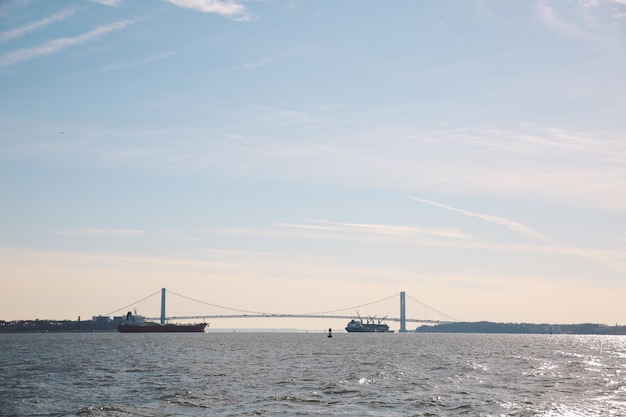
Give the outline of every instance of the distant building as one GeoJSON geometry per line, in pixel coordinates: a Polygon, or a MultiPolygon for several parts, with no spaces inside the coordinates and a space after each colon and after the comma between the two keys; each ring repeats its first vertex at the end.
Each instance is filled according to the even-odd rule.
{"type": "Polygon", "coordinates": [[[109,316],[94,316],[93,315],[92,320],[96,325],[108,326],[111,320],[109,316]]]}

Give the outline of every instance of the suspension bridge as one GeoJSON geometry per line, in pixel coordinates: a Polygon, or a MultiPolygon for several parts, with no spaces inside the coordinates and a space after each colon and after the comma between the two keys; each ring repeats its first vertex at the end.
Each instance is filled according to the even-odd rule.
{"type": "Polygon", "coordinates": [[[257,318],[271,319],[276,318],[327,319],[344,319],[349,320],[362,318],[373,321],[400,322],[400,332],[407,332],[406,323],[439,324],[459,321],[451,316],[431,307],[408,295],[403,291],[398,294],[368,303],[336,310],[311,313],[275,313],[251,311],[227,307],[188,297],[162,288],[162,289],[128,305],[106,314],[106,316],[125,311],[142,302],[156,297],[161,293],[160,312],[160,317],[147,317],[151,320],[158,320],[163,324],[170,321],[218,319],[257,318]],[[196,303],[202,306],[203,314],[167,316],[166,311],[166,301],[170,295],[196,303]]]}

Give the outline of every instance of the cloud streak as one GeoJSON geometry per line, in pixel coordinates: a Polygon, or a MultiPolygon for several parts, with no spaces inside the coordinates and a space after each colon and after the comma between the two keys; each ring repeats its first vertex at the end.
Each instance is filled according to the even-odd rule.
{"type": "Polygon", "coordinates": [[[20,27],[4,32],[0,32],[0,44],[15,39],[22,37],[33,31],[44,28],[53,23],[62,21],[74,15],[76,11],[74,8],[70,8],[61,12],[37,21],[29,23],[20,27]]]}
{"type": "Polygon", "coordinates": [[[250,15],[246,7],[233,1],[207,0],[165,0],[174,5],[205,13],[214,13],[231,17],[241,20],[250,20],[250,15]]]}
{"type": "Polygon", "coordinates": [[[144,231],[135,229],[110,229],[91,228],[87,229],[63,230],[51,232],[56,235],[75,236],[101,237],[102,236],[118,236],[133,237],[140,236],[144,235],[144,231]]]}
{"type": "Polygon", "coordinates": [[[554,8],[548,5],[544,2],[539,2],[537,6],[541,18],[547,26],[563,33],[583,38],[589,38],[590,36],[584,33],[576,24],[562,20],[556,15],[554,8]]]}
{"type": "MultiPolygon", "coordinates": [[[[522,234],[526,236],[549,244],[549,247],[541,247],[537,250],[541,252],[566,254],[578,256],[593,260],[599,262],[612,269],[626,273],[626,264],[624,261],[626,254],[622,251],[612,251],[594,250],[561,244],[554,239],[538,232],[527,226],[512,220],[496,216],[474,212],[446,205],[422,198],[407,195],[407,197],[413,200],[462,214],[466,216],[477,218],[495,224],[504,226],[511,230],[522,234]]],[[[518,251],[523,246],[511,246],[505,245],[498,248],[508,247],[518,251]]],[[[531,251],[535,250],[531,247],[523,250],[529,250],[531,251]]]]}
{"type": "Polygon", "coordinates": [[[275,58],[267,57],[269,58],[260,59],[262,60],[248,62],[244,64],[239,67],[241,70],[248,70],[264,66],[276,60],[275,58]]]}
{"type": "Polygon", "coordinates": [[[457,239],[466,239],[470,237],[455,228],[425,228],[414,226],[402,226],[378,224],[334,222],[325,220],[312,219],[308,220],[316,224],[313,225],[301,224],[280,223],[274,224],[275,226],[300,229],[324,231],[333,231],[338,232],[353,231],[372,234],[398,236],[405,236],[424,235],[457,239]]]}
{"type": "Polygon", "coordinates": [[[0,56],[0,66],[7,66],[16,64],[21,62],[35,59],[40,57],[57,53],[77,45],[89,42],[97,39],[112,32],[123,29],[132,24],[132,20],[125,20],[101,26],[91,31],[75,37],[69,37],[53,39],[39,46],[20,49],[0,56]]]}
{"type": "Polygon", "coordinates": [[[541,0],[536,2],[536,8],[539,18],[550,28],[564,35],[585,40],[597,42],[605,46],[613,44],[620,37],[615,34],[620,31],[619,26],[615,26],[610,22],[615,18],[619,18],[621,13],[615,13],[616,5],[626,5],[625,0],[611,0],[607,1],[589,0],[574,2],[550,2],[546,0],[541,0]],[[562,6],[567,3],[567,7],[562,6]]]}
{"type": "Polygon", "coordinates": [[[173,51],[155,54],[126,64],[113,65],[109,65],[102,68],[102,71],[111,71],[120,70],[137,66],[168,58],[172,56],[178,55],[180,53],[173,51]]]}
{"type": "Polygon", "coordinates": [[[93,2],[104,5],[114,7],[118,6],[121,2],[121,0],[92,0],[93,2]]]}
{"type": "MultiPolygon", "coordinates": [[[[283,176],[309,180],[385,186],[417,193],[435,192],[481,196],[492,194],[521,196],[535,200],[565,201],[577,207],[626,210],[626,164],[626,135],[616,131],[569,130],[551,127],[531,127],[481,126],[452,130],[421,131],[411,126],[401,126],[394,131],[365,124],[367,128],[338,125],[328,120],[328,116],[310,109],[302,111],[250,105],[247,109],[216,109],[224,119],[237,115],[242,122],[236,127],[194,125],[156,129],[120,129],[107,126],[82,131],[80,137],[92,139],[72,142],[70,136],[49,141],[45,136],[31,135],[8,140],[0,154],[38,154],[47,157],[80,155],[107,164],[113,162],[140,166],[157,165],[171,169],[223,175],[245,176],[254,173],[271,178],[283,176]],[[296,141],[270,136],[270,129],[285,129],[296,126],[303,141],[296,141]],[[170,141],[173,136],[183,136],[188,139],[172,147],[170,141]],[[338,132],[326,135],[318,134],[324,124],[338,132]],[[221,139],[207,142],[209,136],[221,139]],[[380,137],[385,137],[385,144],[381,145],[380,137]]],[[[146,105],[161,111],[171,109],[175,111],[183,105],[202,107],[202,103],[177,98],[169,102],[150,102],[146,105]]]]}
{"type": "Polygon", "coordinates": [[[299,230],[304,233],[282,233],[272,229],[252,229],[230,228],[203,230],[202,233],[216,235],[257,237],[287,239],[315,239],[380,244],[404,245],[431,248],[443,248],[525,254],[561,255],[580,257],[599,262],[611,269],[626,274],[626,250],[591,249],[581,248],[559,244],[537,244],[497,243],[480,241],[476,239],[455,238],[443,239],[421,234],[396,233],[393,229],[383,233],[344,233],[351,231],[368,231],[378,225],[369,225],[363,230],[344,228],[325,221],[321,221],[320,225],[277,223],[273,226],[295,231],[299,230]]]}
{"type": "Polygon", "coordinates": [[[478,213],[446,205],[429,200],[417,197],[407,195],[407,197],[413,200],[462,214],[466,216],[477,218],[488,222],[504,226],[511,230],[522,234],[528,237],[552,244],[558,243],[553,239],[538,232],[527,226],[515,221],[501,217],[487,214],[478,213]]]}

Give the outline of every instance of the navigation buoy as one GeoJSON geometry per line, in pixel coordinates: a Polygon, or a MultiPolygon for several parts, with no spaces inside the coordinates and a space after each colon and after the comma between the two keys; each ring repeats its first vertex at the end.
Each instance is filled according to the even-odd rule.
{"type": "Polygon", "coordinates": [[[332,330],[330,327],[328,330],[328,334],[327,336],[328,338],[332,338],[332,330]]]}

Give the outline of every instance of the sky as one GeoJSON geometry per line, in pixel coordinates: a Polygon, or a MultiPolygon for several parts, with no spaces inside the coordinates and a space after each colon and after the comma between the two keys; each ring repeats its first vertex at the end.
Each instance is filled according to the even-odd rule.
{"type": "MultiPolygon", "coordinates": [[[[88,318],[124,307],[163,288],[210,303],[245,310],[278,313],[302,313],[335,310],[379,300],[402,292],[463,321],[626,324],[626,0],[443,0],[439,1],[299,0],[101,0],[93,1],[3,0],[0,11],[0,320],[88,318]]],[[[281,323],[259,321],[212,322],[211,327],[329,327],[308,321],[281,323]]],[[[173,301],[167,308],[170,315],[196,314],[196,307],[173,301]]],[[[159,309],[158,296],[143,312],[159,309]]]]}

